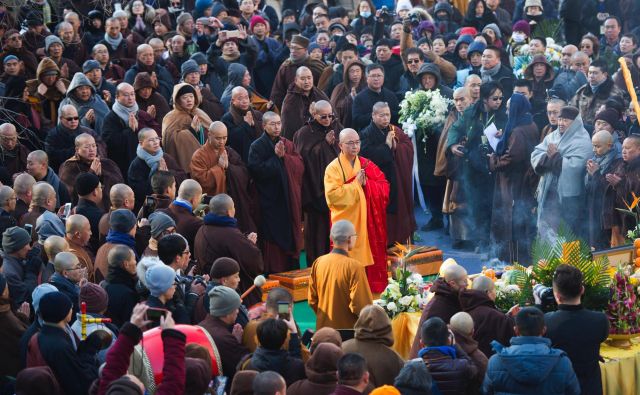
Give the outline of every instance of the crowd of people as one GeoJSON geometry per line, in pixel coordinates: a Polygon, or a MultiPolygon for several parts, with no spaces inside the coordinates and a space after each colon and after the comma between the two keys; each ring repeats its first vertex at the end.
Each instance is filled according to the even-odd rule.
{"type": "Polygon", "coordinates": [[[561,311],[545,315],[534,307],[498,312],[493,284],[482,276],[469,285],[465,269],[455,265],[436,280],[422,318],[408,363],[392,350],[393,336],[388,316],[371,301],[387,284],[386,247],[413,242],[417,230],[444,232],[458,249],[476,250],[506,262],[529,263],[534,238],[554,238],[565,226],[596,250],[623,245],[627,238],[640,236],[636,218],[617,209],[636,210],[640,193],[640,139],[635,88],[640,84],[639,5],[632,1],[602,0],[393,0],[359,0],[351,6],[325,1],[283,0],[278,10],[264,0],[138,0],[126,1],[24,0],[0,3],[0,229],[2,240],[0,287],[0,393],[35,394],[47,387],[52,394],[230,393],[235,394],[408,394],[516,393],[601,394],[596,348],[607,332],[601,315],[581,309],[581,274],[565,267],[554,275],[554,292],[561,311]],[[293,296],[280,287],[270,290],[263,308],[261,289],[253,287],[256,276],[299,269],[302,255],[311,269],[309,304],[317,316],[317,329],[310,339],[301,335],[292,314],[293,296]],[[448,106],[445,123],[425,129],[406,121],[406,93],[419,91],[436,92],[448,106]],[[161,327],[165,362],[162,383],[155,383],[133,352],[146,330],[161,327]],[[219,350],[216,356],[187,340],[175,324],[200,325],[219,350]],[[89,324],[87,337],[78,318],[84,304],[90,317],[111,322],[89,324]],[[413,212],[427,210],[429,222],[419,225],[413,212]],[[339,330],[355,329],[355,338],[342,342],[339,330]],[[222,367],[219,377],[210,374],[216,362],[222,367]]]}

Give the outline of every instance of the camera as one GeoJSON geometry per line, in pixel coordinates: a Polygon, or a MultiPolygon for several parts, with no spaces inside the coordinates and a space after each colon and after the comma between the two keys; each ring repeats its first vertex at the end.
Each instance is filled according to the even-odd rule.
{"type": "Polygon", "coordinates": [[[415,12],[411,12],[408,16],[411,26],[413,26],[415,28],[419,26],[420,22],[422,22],[422,17],[419,13],[415,12]]]}
{"type": "Polygon", "coordinates": [[[393,21],[393,19],[396,15],[396,13],[389,10],[387,6],[381,6],[380,11],[379,18],[386,24],[391,24],[393,21]]]}
{"type": "Polygon", "coordinates": [[[152,196],[146,196],[145,201],[142,208],[142,218],[149,218],[150,215],[156,210],[157,204],[156,199],[152,196]]]}
{"type": "Polygon", "coordinates": [[[549,312],[554,310],[556,306],[555,298],[553,293],[553,289],[542,284],[536,284],[533,288],[533,293],[537,303],[539,299],[540,306],[543,312],[549,312]]]}

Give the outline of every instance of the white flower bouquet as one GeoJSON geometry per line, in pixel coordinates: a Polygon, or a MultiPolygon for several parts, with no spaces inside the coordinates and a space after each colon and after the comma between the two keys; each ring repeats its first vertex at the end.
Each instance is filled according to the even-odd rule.
{"type": "Polygon", "coordinates": [[[396,271],[396,279],[389,278],[387,286],[381,295],[380,299],[374,301],[374,303],[384,308],[388,315],[392,319],[399,314],[405,312],[411,313],[420,311],[422,307],[423,301],[421,290],[423,283],[422,275],[408,271],[406,262],[414,255],[424,250],[424,246],[411,249],[396,243],[396,245],[401,252],[396,254],[400,257],[400,264],[396,271]]]}
{"type": "Polygon", "coordinates": [[[424,91],[424,90],[406,92],[404,100],[400,103],[400,120],[403,129],[408,136],[412,137],[419,131],[424,142],[430,135],[434,134],[434,129],[443,125],[449,111],[449,107],[453,102],[449,99],[442,96],[439,90],[424,91]]]}

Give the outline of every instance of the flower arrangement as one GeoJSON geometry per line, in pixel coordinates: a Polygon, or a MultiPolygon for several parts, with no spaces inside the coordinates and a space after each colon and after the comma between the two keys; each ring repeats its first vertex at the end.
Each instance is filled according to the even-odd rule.
{"type": "Polygon", "coordinates": [[[396,279],[389,277],[387,286],[381,295],[380,299],[374,301],[374,303],[380,306],[387,312],[388,316],[392,319],[399,314],[405,312],[411,313],[420,311],[423,301],[421,290],[423,283],[422,275],[407,270],[407,261],[413,256],[423,251],[427,247],[415,247],[417,248],[406,247],[396,242],[396,256],[398,256],[400,263],[396,270],[396,279]]]}
{"type": "Polygon", "coordinates": [[[411,139],[418,131],[424,143],[429,136],[434,134],[434,129],[444,124],[444,122],[448,114],[449,107],[453,102],[449,99],[442,96],[438,89],[428,91],[422,90],[406,92],[404,100],[400,103],[400,121],[402,124],[402,128],[411,139]]]}
{"type": "Polygon", "coordinates": [[[636,196],[635,192],[632,192],[633,201],[629,204],[625,199],[623,199],[626,209],[618,208],[615,209],[631,217],[635,220],[635,227],[627,232],[626,238],[631,241],[640,238],[640,208],[638,205],[640,202],[640,197],[636,196]]]}
{"type": "Polygon", "coordinates": [[[519,286],[515,284],[508,284],[506,281],[498,280],[495,282],[496,292],[496,296],[495,303],[497,308],[501,311],[506,312],[510,310],[514,305],[520,304],[521,300],[521,290],[519,286]]]}
{"type": "Polygon", "coordinates": [[[640,307],[640,303],[639,292],[637,286],[638,280],[630,275],[630,266],[618,267],[614,275],[612,288],[613,293],[607,306],[606,313],[610,323],[610,334],[619,335],[627,335],[640,333],[640,314],[638,314],[640,307]]]}

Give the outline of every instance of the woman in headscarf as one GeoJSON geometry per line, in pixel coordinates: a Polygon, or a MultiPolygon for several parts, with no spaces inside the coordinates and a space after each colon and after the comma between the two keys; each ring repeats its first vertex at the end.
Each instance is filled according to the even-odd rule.
{"type": "Polygon", "coordinates": [[[356,60],[344,69],[343,78],[343,82],[339,83],[334,89],[331,96],[331,102],[337,117],[345,127],[351,127],[352,121],[352,105],[354,97],[367,86],[365,75],[365,68],[364,64],[356,60]]]}
{"type": "Polygon", "coordinates": [[[493,23],[497,24],[498,22],[495,16],[491,10],[487,6],[485,0],[471,0],[468,6],[466,15],[462,26],[468,26],[475,27],[477,31],[482,31],[486,25],[493,23]]]}
{"type": "Polygon", "coordinates": [[[210,118],[205,112],[198,108],[201,98],[200,93],[188,83],[181,83],[174,87],[173,96],[173,105],[174,109],[167,114],[163,120],[162,127],[162,144],[164,151],[175,159],[185,172],[189,172],[191,159],[196,150],[207,140],[207,135],[208,129],[212,122],[210,118]]]}
{"type": "Polygon", "coordinates": [[[146,72],[141,72],[136,75],[133,86],[136,94],[136,101],[140,109],[152,115],[158,123],[161,124],[166,114],[170,112],[170,108],[165,98],[155,90],[150,74],[146,72]]]}
{"type": "Polygon", "coordinates": [[[305,367],[306,379],[300,380],[295,382],[288,387],[287,393],[291,395],[305,395],[309,394],[320,395],[328,395],[334,392],[337,384],[337,362],[344,354],[340,347],[330,343],[323,343],[318,345],[310,359],[306,362],[305,367]]]}
{"type": "Polygon", "coordinates": [[[228,84],[224,91],[220,100],[224,108],[225,112],[229,111],[233,88],[240,86],[244,87],[248,91],[252,108],[263,113],[270,111],[279,112],[273,103],[259,94],[251,84],[251,74],[245,66],[239,63],[233,63],[229,65],[228,72],[228,84]]]}
{"type": "Polygon", "coordinates": [[[533,190],[529,182],[533,174],[530,158],[531,154],[539,139],[538,129],[531,116],[531,106],[528,99],[524,95],[516,93],[510,98],[507,123],[494,152],[490,155],[489,162],[490,171],[495,174],[495,183],[491,227],[491,233],[492,241],[497,244],[499,258],[504,261],[517,261],[525,264],[529,262],[529,253],[531,242],[535,234],[535,218],[532,213],[535,202],[533,190]]]}

